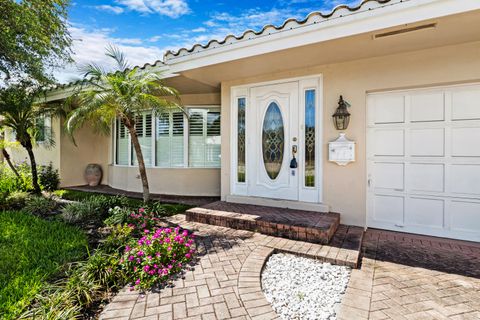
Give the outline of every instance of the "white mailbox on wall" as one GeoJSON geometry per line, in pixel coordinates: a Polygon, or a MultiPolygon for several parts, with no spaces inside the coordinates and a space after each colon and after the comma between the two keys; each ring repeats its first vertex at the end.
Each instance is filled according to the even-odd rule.
{"type": "Polygon", "coordinates": [[[329,142],[329,161],[334,162],[340,165],[344,166],[351,162],[355,161],[355,142],[347,139],[344,133],[341,133],[339,137],[336,140],[329,142]]]}

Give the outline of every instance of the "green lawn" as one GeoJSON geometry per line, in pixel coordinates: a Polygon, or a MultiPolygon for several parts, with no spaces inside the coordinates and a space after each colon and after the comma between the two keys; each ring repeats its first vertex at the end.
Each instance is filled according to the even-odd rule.
{"type": "Polygon", "coordinates": [[[61,222],[43,220],[30,214],[16,211],[0,212],[0,319],[15,319],[28,306],[32,299],[41,289],[45,282],[57,272],[60,266],[67,262],[79,260],[85,257],[88,245],[86,236],[81,230],[61,222]]]}

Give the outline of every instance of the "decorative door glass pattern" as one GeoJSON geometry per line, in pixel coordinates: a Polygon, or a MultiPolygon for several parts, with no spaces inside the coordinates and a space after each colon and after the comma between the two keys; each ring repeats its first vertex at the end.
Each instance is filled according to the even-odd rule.
{"type": "Polygon", "coordinates": [[[305,187],[315,187],[315,90],[311,89],[305,91],[305,187]]]}
{"type": "Polygon", "coordinates": [[[282,165],[284,154],[284,146],[285,142],[284,129],[284,124],[281,112],[279,107],[276,102],[271,102],[268,107],[264,118],[262,132],[262,149],[264,165],[268,175],[272,180],[276,179],[280,172],[282,165]]]}
{"type": "Polygon", "coordinates": [[[237,182],[246,182],[246,168],[245,157],[246,151],[245,146],[246,146],[245,142],[246,134],[245,135],[246,129],[246,122],[245,118],[246,114],[246,98],[239,98],[237,108],[238,108],[237,123],[237,182]]]}

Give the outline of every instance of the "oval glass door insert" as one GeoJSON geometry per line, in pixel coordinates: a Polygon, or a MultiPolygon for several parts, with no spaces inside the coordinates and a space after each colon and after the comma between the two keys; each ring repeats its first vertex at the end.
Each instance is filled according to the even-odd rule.
{"type": "Polygon", "coordinates": [[[284,144],[285,140],[284,133],[284,124],[281,112],[279,107],[276,102],[271,102],[268,107],[264,118],[262,132],[262,149],[264,165],[268,176],[273,180],[276,179],[280,172],[282,165],[284,154],[284,144]]]}

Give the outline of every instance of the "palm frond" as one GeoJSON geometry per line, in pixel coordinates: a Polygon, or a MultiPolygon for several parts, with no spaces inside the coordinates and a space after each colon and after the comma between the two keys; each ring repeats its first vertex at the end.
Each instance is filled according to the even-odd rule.
{"type": "Polygon", "coordinates": [[[106,56],[110,57],[115,60],[116,63],[118,68],[118,71],[123,72],[125,72],[128,68],[129,70],[129,64],[124,53],[117,47],[111,44],[109,44],[106,49],[106,56]]]}

